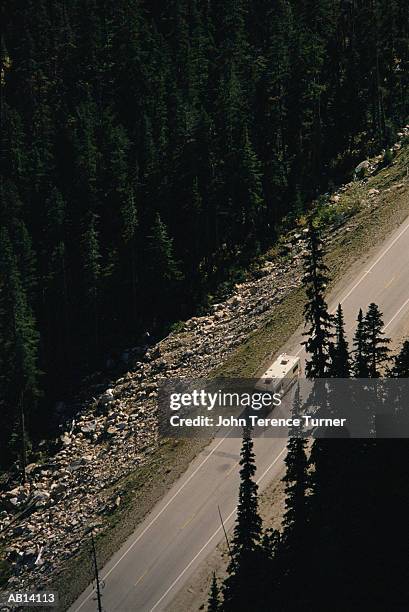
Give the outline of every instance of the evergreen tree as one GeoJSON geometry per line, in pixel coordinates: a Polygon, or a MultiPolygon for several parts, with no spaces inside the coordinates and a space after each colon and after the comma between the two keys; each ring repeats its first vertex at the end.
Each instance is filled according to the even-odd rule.
{"type": "MultiPolygon", "coordinates": [[[[409,341],[404,341],[400,351],[394,358],[391,366],[388,370],[387,375],[393,379],[402,378],[402,381],[395,381],[391,386],[387,385],[387,390],[389,390],[393,399],[393,404],[398,414],[405,410],[407,393],[407,378],[409,378],[409,341]]],[[[388,398],[387,400],[389,405],[392,405],[392,400],[388,398]]]]}
{"type": "Polygon", "coordinates": [[[93,345],[94,355],[98,353],[100,331],[99,326],[100,317],[99,306],[102,273],[98,226],[98,217],[95,213],[91,213],[89,220],[85,228],[82,243],[83,251],[84,287],[86,299],[89,309],[90,320],[93,331],[93,345]]]}
{"type": "Polygon", "coordinates": [[[4,132],[2,136],[2,142],[0,151],[1,157],[1,161],[2,173],[10,177],[14,177],[20,181],[24,181],[24,173],[27,169],[28,162],[26,149],[24,143],[25,135],[21,118],[19,114],[16,110],[11,108],[5,103],[2,109],[2,116],[1,116],[4,132]]]}
{"type": "MultiPolygon", "coordinates": [[[[286,528],[286,537],[298,539],[305,528],[307,517],[307,492],[309,479],[308,474],[308,462],[306,454],[307,441],[304,435],[302,426],[295,426],[293,425],[289,432],[289,440],[287,446],[287,454],[285,460],[286,468],[286,473],[283,479],[286,484],[286,509],[283,522],[286,528]]],[[[301,402],[299,385],[297,385],[293,402],[292,415],[292,419],[301,419],[301,402]]]]}
{"type": "Polygon", "coordinates": [[[157,319],[152,321],[157,325],[169,311],[174,312],[178,287],[182,279],[182,274],[179,268],[179,262],[176,260],[174,252],[173,239],[169,236],[167,228],[158,212],[155,216],[151,229],[146,241],[145,252],[148,259],[144,273],[144,285],[143,289],[148,297],[148,305],[155,308],[157,319]]]}
{"type": "Polygon", "coordinates": [[[401,349],[399,353],[395,356],[393,365],[390,370],[390,376],[395,377],[409,378],[409,341],[405,340],[403,344],[401,349]]]}
{"type": "Polygon", "coordinates": [[[215,572],[213,572],[212,580],[208,602],[208,606],[207,608],[208,612],[218,612],[220,609],[219,591],[219,587],[217,581],[215,572]]]}
{"type": "Polygon", "coordinates": [[[135,201],[135,191],[130,187],[125,194],[121,206],[122,227],[123,253],[122,269],[130,271],[124,274],[125,278],[125,286],[130,287],[131,301],[131,321],[135,327],[138,312],[137,301],[138,282],[137,265],[137,234],[138,222],[137,209],[135,201]]]}
{"type": "MultiPolygon", "coordinates": [[[[293,425],[289,432],[289,438],[285,460],[286,468],[286,473],[283,479],[285,486],[285,511],[283,519],[284,530],[280,549],[281,557],[288,584],[292,584],[295,589],[302,588],[302,569],[304,565],[305,541],[309,518],[309,485],[310,481],[309,472],[309,463],[306,452],[307,443],[302,426],[293,425]]],[[[299,385],[297,385],[293,402],[292,413],[293,419],[302,419],[301,412],[301,402],[299,385]]]]}
{"type": "Polygon", "coordinates": [[[234,180],[235,191],[234,200],[239,229],[238,236],[241,236],[242,240],[251,244],[254,250],[254,243],[260,235],[260,231],[262,227],[261,221],[265,218],[264,213],[264,206],[261,176],[261,168],[260,163],[253,149],[251,144],[247,127],[245,127],[241,138],[238,162],[236,168],[237,176],[234,180]]]}
{"type": "Polygon", "coordinates": [[[45,353],[47,361],[51,359],[55,366],[55,377],[61,375],[67,368],[70,361],[69,349],[70,321],[68,285],[68,271],[66,235],[67,211],[67,204],[57,188],[53,188],[44,203],[43,242],[39,257],[39,264],[43,298],[42,310],[48,322],[47,326],[42,335],[45,353]]]}
{"type": "MultiPolygon", "coordinates": [[[[7,231],[4,227],[0,232],[0,337],[2,341],[2,350],[0,354],[0,404],[2,408],[0,412],[2,441],[0,447],[3,461],[8,457],[10,452],[20,454],[22,449],[24,456],[26,430],[24,423],[25,419],[32,415],[39,393],[39,384],[40,370],[38,366],[39,337],[33,313],[28,302],[13,246],[7,231]],[[17,435],[11,437],[11,433],[18,431],[17,435]]],[[[25,464],[25,456],[22,463],[25,464]]]]}
{"type": "Polygon", "coordinates": [[[23,287],[29,301],[35,301],[36,291],[38,279],[37,276],[37,261],[36,254],[33,249],[31,237],[24,222],[18,218],[13,220],[9,225],[9,234],[13,245],[13,249],[17,259],[17,263],[23,287]]]}
{"type": "Polygon", "coordinates": [[[237,509],[237,516],[232,543],[231,560],[228,569],[229,575],[225,581],[223,592],[224,597],[223,610],[247,609],[257,604],[258,596],[258,579],[263,557],[261,544],[262,538],[262,523],[258,508],[258,486],[254,480],[256,469],[250,428],[245,428],[243,435],[243,442],[241,452],[241,461],[239,499],[237,509]]]}
{"type": "Polygon", "coordinates": [[[165,287],[181,279],[181,274],[176,260],[174,254],[173,240],[169,236],[165,223],[163,222],[159,213],[157,213],[154,220],[151,230],[151,235],[149,236],[148,251],[150,258],[150,263],[160,285],[165,287]]]}
{"type": "Polygon", "coordinates": [[[390,359],[389,354],[391,350],[387,347],[391,340],[384,337],[382,314],[375,303],[370,303],[364,320],[364,324],[367,337],[367,351],[369,374],[370,377],[375,378],[380,377],[381,373],[380,370],[390,359]]]}
{"type": "Polygon", "coordinates": [[[361,378],[365,378],[369,377],[368,348],[368,340],[367,331],[364,320],[362,309],[360,309],[358,315],[356,329],[353,342],[354,348],[354,360],[352,368],[355,377],[361,378]]]}
{"type": "Polygon", "coordinates": [[[304,256],[304,272],[303,283],[306,288],[307,302],[304,308],[304,315],[307,331],[303,334],[309,337],[304,343],[307,352],[310,356],[306,363],[306,377],[311,378],[322,378],[327,374],[329,363],[329,351],[332,334],[331,330],[332,318],[328,311],[325,295],[325,291],[328,280],[327,274],[328,270],[323,260],[324,255],[323,246],[318,231],[310,220],[308,231],[306,252],[304,256]]]}
{"type": "Polygon", "coordinates": [[[64,266],[64,260],[66,251],[65,238],[65,225],[67,212],[66,207],[66,203],[58,189],[54,187],[45,202],[44,227],[44,242],[42,255],[44,259],[44,271],[45,281],[47,285],[52,284],[59,276],[64,266]]]}
{"type": "Polygon", "coordinates": [[[341,378],[348,378],[350,375],[350,361],[347,341],[345,335],[343,314],[341,304],[339,304],[334,319],[335,341],[330,347],[330,358],[331,362],[329,368],[328,375],[332,377],[341,378]]]}

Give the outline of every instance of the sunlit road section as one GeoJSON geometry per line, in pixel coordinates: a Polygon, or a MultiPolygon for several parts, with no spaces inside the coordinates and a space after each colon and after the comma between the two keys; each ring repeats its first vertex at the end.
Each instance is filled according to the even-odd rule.
{"type": "MultiPolygon", "coordinates": [[[[188,469],[101,571],[101,577],[104,581],[103,606],[105,612],[152,611],[164,610],[178,591],[189,579],[204,559],[223,537],[218,510],[219,505],[227,528],[234,522],[238,490],[238,464],[241,440],[227,437],[215,439],[192,463],[188,469]]],[[[328,300],[332,311],[341,300],[343,306],[347,330],[351,336],[359,308],[365,309],[372,300],[379,305],[384,315],[386,332],[391,336],[399,329],[409,312],[409,220],[407,219],[380,247],[377,252],[364,262],[351,281],[338,284],[328,300]]],[[[285,452],[286,439],[274,439],[261,436],[254,441],[257,461],[257,477],[261,490],[280,472],[285,452]]],[[[90,586],[70,608],[70,612],[90,612],[98,609],[90,586]]],[[[302,330],[298,330],[283,349],[290,353],[299,353],[303,362],[304,354],[300,346],[302,330]]],[[[276,409],[276,415],[280,417],[280,409],[276,409]]]]}

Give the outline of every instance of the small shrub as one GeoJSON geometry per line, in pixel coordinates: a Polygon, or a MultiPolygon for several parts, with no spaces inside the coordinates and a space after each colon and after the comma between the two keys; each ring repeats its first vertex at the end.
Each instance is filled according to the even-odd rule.
{"type": "Polygon", "coordinates": [[[392,149],[388,148],[387,148],[384,153],[382,161],[382,166],[385,167],[389,166],[392,162],[394,157],[392,149]]]}
{"type": "Polygon", "coordinates": [[[171,325],[169,329],[170,332],[173,333],[181,333],[184,329],[184,322],[182,321],[177,321],[171,325]]]}

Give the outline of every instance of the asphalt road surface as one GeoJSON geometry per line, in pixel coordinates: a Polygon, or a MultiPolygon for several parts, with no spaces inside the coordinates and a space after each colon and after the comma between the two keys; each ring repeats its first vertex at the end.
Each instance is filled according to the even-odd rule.
{"type": "MultiPolygon", "coordinates": [[[[143,612],[165,610],[167,605],[223,537],[218,510],[219,505],[227,530],[234,524],[239,481],[238,466],[241,439],[227,437],[215,439],[192,463],[188,469],[101,571],[101,578],[105,583],[102,603],[105,612],[143,612]]],[[[393,337],[409,314],[409,218],[364,262],[355,267],[353,275],[338,285],[330,296],[329,304],[332,311],[342,302],[348,333],[353,333],[356,317],[360,306],[365,310],[370,302],[375,301],[383,311],[386,333],[393,337]]],[[[264,438],[262,434],[255,441],[258,480],[261,490],[280,472],[285,454],[286,439],[264,438]]],[[[97,610],[94,591],[90,586],[70,608],[70,612],[89,612],[97,610]]],[[[283,349],[290,353],[303,355],[300,345],[302,329],[299,329],[283,349]]],[[[280,409],[275,409],[275,416],[280,416],[280,409]]]]}

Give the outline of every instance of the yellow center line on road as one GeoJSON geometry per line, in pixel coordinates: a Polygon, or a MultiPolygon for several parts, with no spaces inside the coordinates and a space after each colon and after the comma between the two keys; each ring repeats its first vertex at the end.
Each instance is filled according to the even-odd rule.
{"type": "Polygon", "coordinates": [[[143,579],[147,574],[149,570],[148,568],[139,578],[135,583],[134,586],[137,586],[143,579]]]}
{"type": "Polygon", "coordinates": [[[226,474],[226,477],[229,476],[232,471],[239,465],[240,461],[237,461],[237,462],[233,464],[231,468],[230,468],[226,474]]]}
{"type": "MultiPolygon", "coordinates": [[[[271,468],[279,459],[286,449],[286,446],[284,448],[268,467],[257,481],[257,485],[262,481],[267,473],[271,468]]],[[[146,576],[156,564],[157,560],[161,556],[159,556],[146,570],[138,579],[133,586],[137,586],[146,576]]],[[[204,508],[199,508],[201,509],[196,512],[179,528],[181,532],[204,508]]],[[[225,476],[226,479],[232,471],[240,464],[240,460],[233,464],[225,476]]],[[[225,520],[226,523],[233,515],[237,509],[237,505],[232,512],[228,516],[225,520]]],[[[220,530],[222,526],[220,526],[213,535],[208,541],[208,544],[220,530]]],[[[214,491],[216,491],[220,486],[219,484],[214,491]]]]}
{"type": "MultiPolygon", "coordinates": [[[[158,555],[155,559],[142,575],[138,579],[134,584],[134,588],[139,584],[156,565],[160,555],[158,555]]],[[[196,517],[203,511],[203,507],[202,507],[190,516],[186,521],[179,529],[179,533],[189,525],[193,520],[196,517]]],[[[225,475],[224,480],[228,477],[233,470],[239,465],[240,461],[240,460],[234,463],[225,475]]],[[[214,490],[213,493],[218,490],[223,483],[219,483],[214,490]]],[[[167,545],[170,546],[172,542],[167,545]]],[[[175,539],[174,537],[172,541],[175,539]]]]}
{"type": "MultiPolygon", "coordinates": [[[[188,525],[192,522],[192,521],[198,514],[203,508],[200,508],[200,510],[194,513],[180,528],[180,530],[182,530],[188,525]]],[[[239,460],[231,466],[229,470],[227,471],[225,475],[224,480],[229,477],[229,476],[236,467],[240,465],[240,460],[239,460]]],[[[216,491],[224,482],[224,481],[218,485],[215,490],[216,491]]]]}
{"type": "Polygon", "coordinates": [[[183,530],[186,526],[190,524],[193,519],[194,519],[197,514],[197,512],[196,512],[190,516],[180,528],[180,530],[183,530]]]}
{"type": "Polygon", "coordinates": [[[396,278],[395,274],[390,280],[384,287],[384,289],[386,289],[390,287],[392,285],[396,278]]]}

